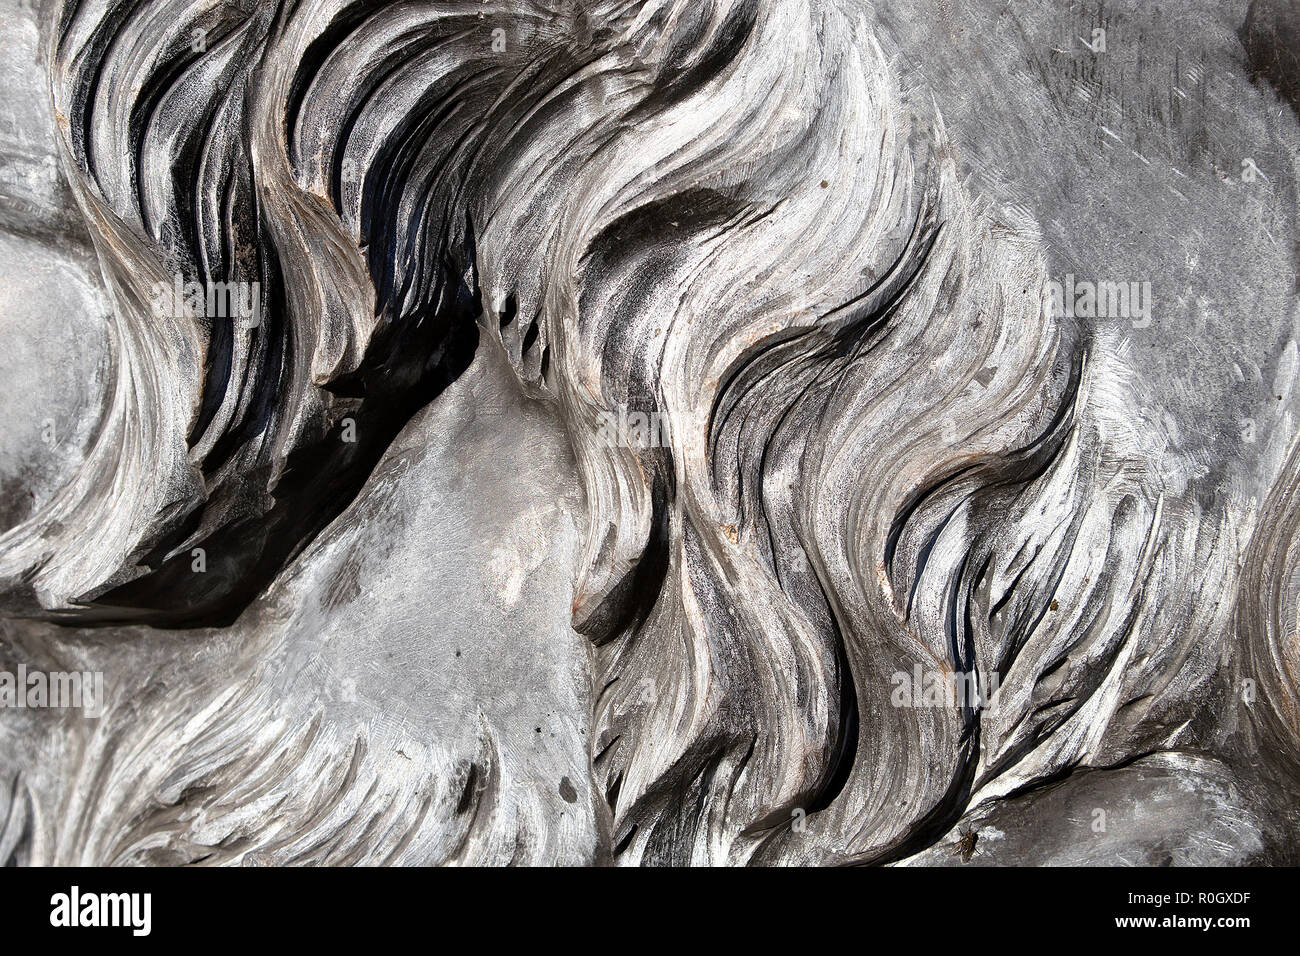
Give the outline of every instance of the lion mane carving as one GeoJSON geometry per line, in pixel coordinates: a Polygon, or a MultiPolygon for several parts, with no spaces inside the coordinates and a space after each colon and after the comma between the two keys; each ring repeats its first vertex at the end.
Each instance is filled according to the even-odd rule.
{"type": "MultiPolygon", "coordinates": [[[[1035,219],[974,189],[935,98],[903,76],[888,31],[848,0],[669,0],[221,3],[204,0],[66,0],[43,11],[42,34],[60,169],[92,242],[111,303],[106,405],[84,458],[58,493],[0,536],[5,638],[0,662],[106,671],[110,698],[98,722],[14,711],[0,717],[0,858],[20,863],[591,863],[665,864],[958,863],[999,850],[966,834],[1001,832],[1010,860],[1090,860],[1117,847],[1180,862],[1291,860],[1297,847],[1284,794],[1296,783],[1300,466],[1293,446],[1256,511],[1193,493],[1163,464],[1159,435],[1132,419],[1134,356],[1047,308],[1053,267],[1035,219]],[[326,639],[300,607],[367,601],[365,530],[387,521],[417,467],[465,475],[453,436],[487,436],[494,401],[563,435],[537,454],[573,475],[547,492],[575,522],[570,543],[541,548],[560,568],[562,626],[580,635],[585,725],[566,725],[572,751],[535,787],[512,721],[530,700],[498,686],[471,687],[445,737],[418,739],[380,693],[328,694],[310,679],[326,639]],[[190,305],[159,317],[157,291],[178,281],[255,289],[258,322],[213,317],[190,305]],[[654,417],[661,441],[611,444],[601,424],[630,410],[654,417]],[[1111,830],[1081,849],[1063,821],[1087,831],[1094,808],[1110,808],[1111,830]],[[969,691],[941,701],[899,692],[901,677],[969,691]]],[[[514,482],[552,487],[521,466],[514,482]]]]}

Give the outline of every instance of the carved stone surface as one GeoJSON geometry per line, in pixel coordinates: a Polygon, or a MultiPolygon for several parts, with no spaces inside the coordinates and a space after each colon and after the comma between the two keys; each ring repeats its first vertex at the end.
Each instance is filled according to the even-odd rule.
{"type": "Polygon", "coordinates": [[[1246,864],[1300,861],[1300,526],[1297,13],[1281,0],[1140,4],[828,0],[450,0],[446,2],[141,0],[0,2],[0,337],[0,863],[1246,864]],[[80,704],[58,698],[76,673],[80,704]]]}

